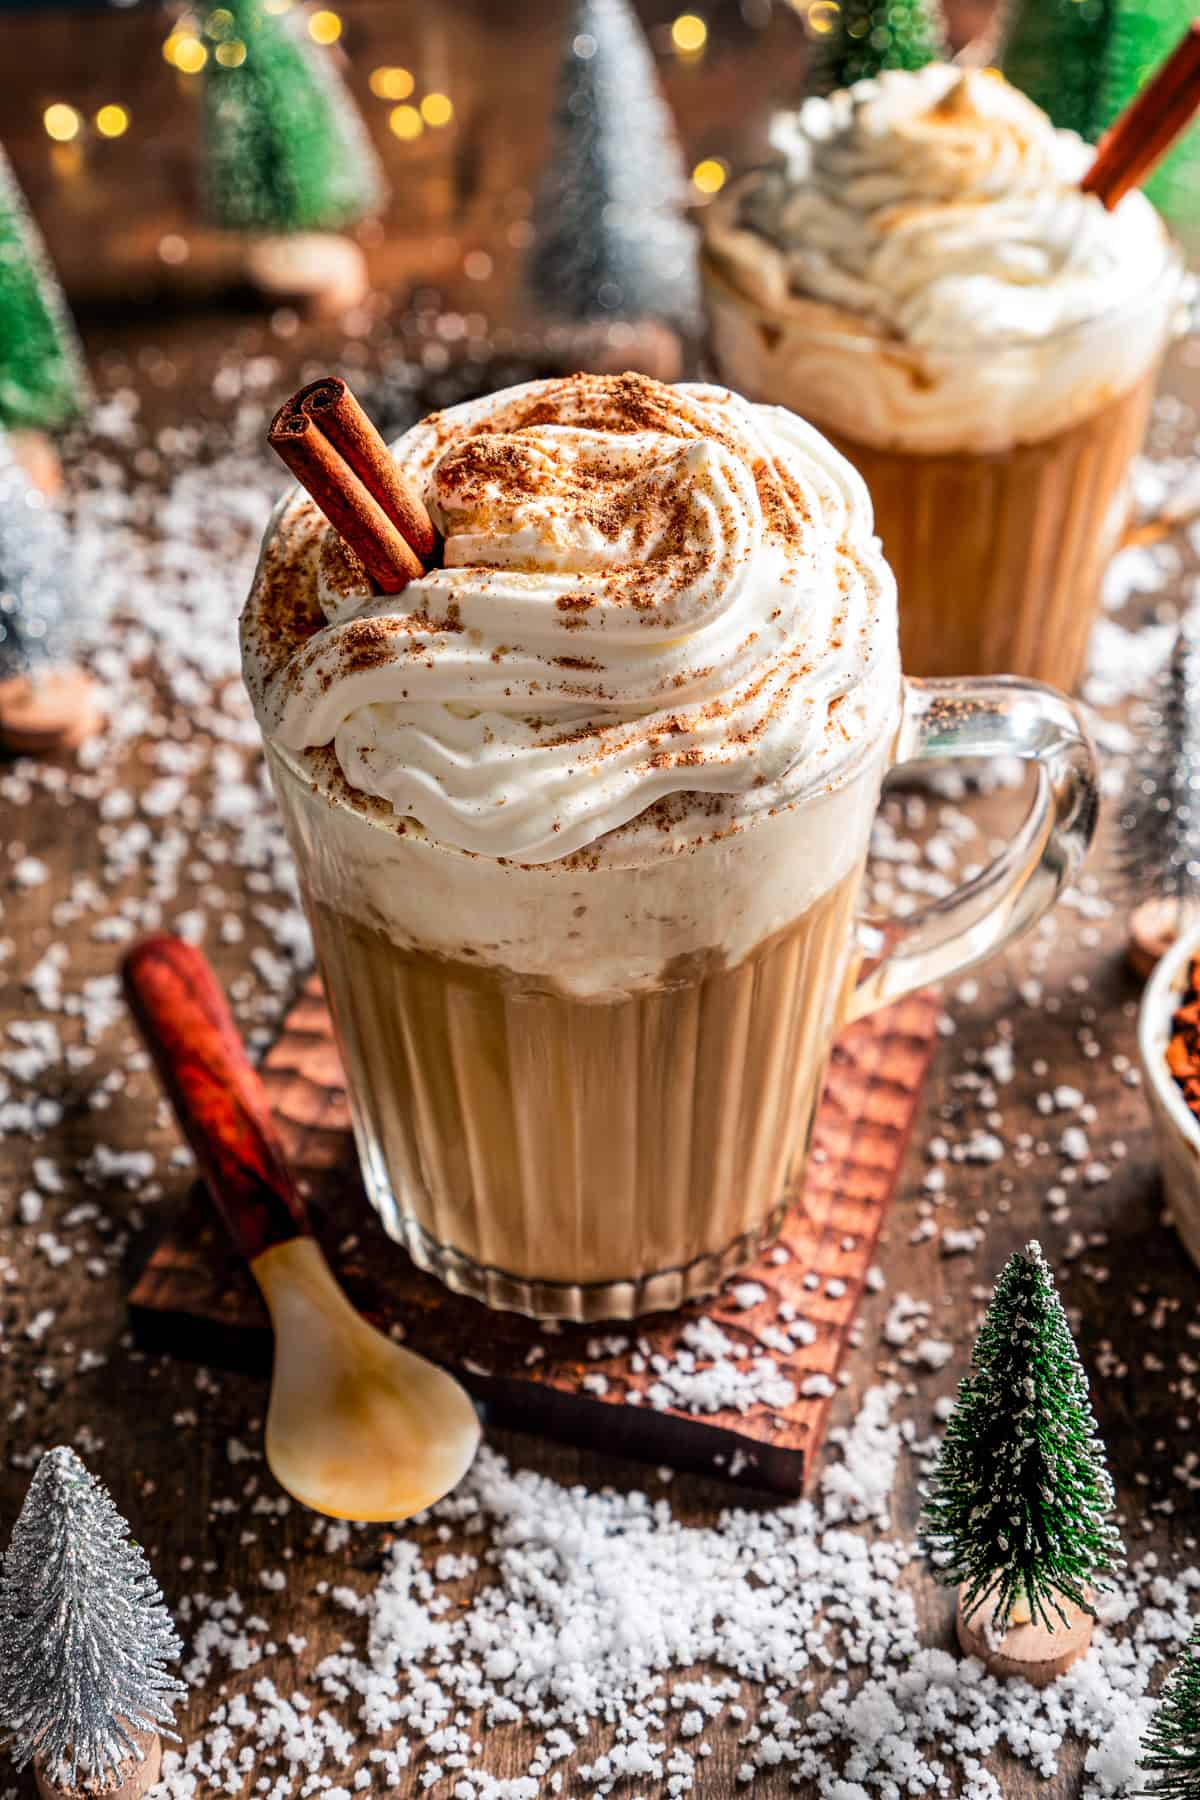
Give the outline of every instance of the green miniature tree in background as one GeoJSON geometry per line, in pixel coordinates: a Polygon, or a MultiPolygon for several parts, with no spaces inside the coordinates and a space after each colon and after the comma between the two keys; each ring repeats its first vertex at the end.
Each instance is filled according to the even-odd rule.
{"type": "Polygon", "coordinates": [[[1180,1660],[1170,1675],[1142,1740],[1140,1768],[1151,1777],[1141,1791],[1160,1800],[1194,1800],[1200,1789],[1200,1624],[1193,1631],[1180,1660]]]}
{"type": "Polygon", "coordinates": [[[1003,1631],[1019,1598],[1024,1600],[1033,1619],[1054,1630],[1053,1614],[1065,1622],[1063,1600],[1087,1610],[1090,1592],[1100,1588],[1124,1558],[1119,1534],[1111,1521],[1113,1492],[1089,1399],[1087,1382],[1053,1279],[1037,1243],[1012,1256],[1001,1273],[946,1432],[937,1468],[926,1492],[921,1524],[923,1543],[943,1584],[962,1584],[962,1616],[969,1617],[986,1599],[994,1602],[996,1627],[1003,1631]]]}
{"type": "MultiPolygon", "coordinates": [[[[1005,74],[1047,113],[1056,125],[1076,131],[1095,142],[1179,42],[1195,16],[1194,0],[1007,0],[1000,64],[1005,74]]],[[[1143,188],[1181,235],[1194,240],[1200,225],[1200,129],[1192,127],[1147,179],[1143,188]]]]}
{"type": "Polygon", "coordinates": [[[1000,65],[1006,77],[1045,111],[1055,124],[1093,140],[1099,130],[1101,69],[1109,37],[1111,0],[1008,0],[1000,65]]]}
{"type": "Polygon", "coordinates": [[[204,185],[207,210],[219,226],[244,233],[270,234],[338,230],[379,208],[385,196],[384,179],[362,122],[327,53],[307,40],[296,17],[267,12],[259,0],[225,0],[204,15],[202,29],[209,51],[203,78],[204,185]]]}
{"type": "MultiPolygon", "coordinates": [[[[1098,88],[1097,135],[1113,121],[1176,46],[1197,13],[1193,0],[1107,0],[1109,19],[1105,54],[1098,88]]],[[[1181,234],[1193,238],[1200,224],[1200,131],[1194,125],[1146,179],[1143,189],[1181,234]]]]}
{"type": "Polygon", "coordinates": [[[0,149],[0,427],[10,430],[27,428],[53,430],[71,422],[85,410],[90,394],[81,353],[63,296],[8,160],[0,149]]]}
{"type": "MultiPolygon", "coordinates": [[[[809,85],[811,92],[825,94],[891,68],[915,70],[946,55],[946,45],[940,11],[934,0],[841,0],[827,28],[814,38],[809,85]]],[[[822,8],[818,16],[824,24],[829,12],[822,8]]]]}

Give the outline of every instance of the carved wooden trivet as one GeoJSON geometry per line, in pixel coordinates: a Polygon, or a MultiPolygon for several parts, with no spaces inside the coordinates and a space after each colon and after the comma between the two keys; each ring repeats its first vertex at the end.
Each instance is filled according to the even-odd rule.
{"type": "MultiPolygon", "coordinates": [[[[342,1073],[317,977],[300,994],[262,1068],[292,1165],[302,1176],[318,1236],[352,1299],[372,1320],[455,1371],[496,1420],[672,1466],[714,1472],[788,1494],[804,1489],[824,1433],[835,1381],[900,1167],[935,1040],[939,1001],[918,993],[847,1029],[836,1045],[817,1119],[807,1178],[775,1246],[710,1299],[628,1324],[546,1327],[456,1295],[424,1273],[383,1232],[363,1196],[353,1152],[342,1073]],[[671,1370],[691,1356],[700,1370],[711,1361],[694,1329],[705,1319],[720,1328],[741,1370],[772,1362],[780,1382],[755,1379],[751,1389],[769,1396],[708,1413],[671,1403],[671,1370]],[[778,1405],[780,1383],[790,1385],[795,1397],[778,1405]]],[[[267,1369],[271,1342],[261,1297],[229,1245],[203,1192],[198,1190],[154,1253],[130,1298],[132,1323],[142,1346],[243,1368],[267,1369]]]]}

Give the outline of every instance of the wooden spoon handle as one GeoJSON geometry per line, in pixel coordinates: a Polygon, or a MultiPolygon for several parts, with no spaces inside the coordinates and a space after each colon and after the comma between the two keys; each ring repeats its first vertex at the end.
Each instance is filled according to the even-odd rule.
{"type": "Polygon", "coordinates": [[[199,949],[170,934],[154,934],[128,951],[122,969],[126,998],[184,1134],[195,1155],[211,1195],[239,1251],[250,1263],[267,1249],[311,1232],[305,1209],[283,1158],[266,1092],[245,1051],[234,1020],[211,967],[199,949]]]}

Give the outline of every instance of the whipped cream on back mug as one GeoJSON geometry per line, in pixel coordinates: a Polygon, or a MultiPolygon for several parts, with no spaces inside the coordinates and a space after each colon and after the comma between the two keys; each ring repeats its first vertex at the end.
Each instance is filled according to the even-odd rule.
{"type": "Polygon", "coordinates": [[[1096,802],[1091,751],[1067,702],[1016,683],[905,685],[899,672],[894,581],[880,551],[864,483],[817,431],[781,409],[749,405],[722,388],[583,376],[515,388],[424,420],[393,447],[443,537],[442,562],[396,597],[371,594],[356,560],[301,491],[289,493],[272,520],[242,624],[245,672],[299,869],[343,1056],[367,1191],[388,1229],[423,1266],[484,1301],[549,1317],[627,1317],[707,1291],[769,1239],[800,1173],[832,1035],[848,1017],[983,956],[1042,912],[1087,844],[1096,802]],[[856,919],[858,892],[882,777],[899,759],[1016,752],[1042,771],[1032,815],[998,864],[956,895],[866,938],[856,919]]]}
{"type": "Polygon", "coordinates": [[[1102,570],[1126,520],[1128,467],[1143,434],[1155,377],[1173,320],[1179,262],[1153,206],[1135,191],[1111,211],[1077,186],[1095,153],[994,73],[933,65],[916,72],[892,71],[773,121],[774,162],[734,183],[709,212],[704,268],[714,347],[723,376],[747,393],[787,403],[829,432],[868,480],[885,549],[899,577],[905,666],[917,674],[1010,670],[1071,685],[1079,675],[1102,570]]]}

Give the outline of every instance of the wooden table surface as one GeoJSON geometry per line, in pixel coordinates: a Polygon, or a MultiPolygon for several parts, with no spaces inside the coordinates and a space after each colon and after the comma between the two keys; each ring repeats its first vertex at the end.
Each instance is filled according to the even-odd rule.
{"type": "MultiPolygon", "coordinates": [[[[168,737],[204,759],[214,737],[145,671],[149,729],[93,780],[0,768],[3,1066],[11,1091],[0,1107],[0,1409],[8,1418],[0,1481],[0,1530],[6,1535],[40,1448],[74,1442],[131,1519],[173,1604],[198,1587],[240,1591],[280,1637],[292,1632],[308,1640],[299,1657],[282,1651],[272,1675],[287,1692],[349,1629],[318,1593],[318,1583],[358,1583],[378,1570],[382,1533],[362,1529],[336,1550],[308,1513],[254,1511],[254,1497],[277,1492],[256,1451],[266,1392],[262,1381],[134,1353],[122,1306],[166,1209],[177,1203],[189,1178],[169,1160],[175,1140],[125,1024],[105,996],[119,948],[94,929],[122,900],[145,901],[155,877],[143,859],[128,877],[110,870],[114,828],[104,798],[114,788],[141,797],[161,772],[149,752],[168,737]],[[68,1045],[92,1038],[93,1061],[48,1052],[45,1071],[27,1079],[17,1056],[27,1022],[48,1021],[68,1045]],[[28,1224],[17,1201],[33,1186],[34,1158],[53,1159],[65,1182],[28,1224]],[[48,1013],[28,977],[58,955],[67,1008],[48,1013]],[[22,1105],[37,1093],[55,1102],[51,1120],[31,1139],[22,1105]],[[49,879],[25,886],[26,858],[44,861],[49,879]],[[286,1567],[287,1593],[269,1592],[262,1574],[286,1567]],[[151,1155],[150,1183],[121,1154],[151,1155]]],[[[848,1423],[864,1390],[888,1374],[905,1386],[901,1407],[922,1436],[965,1363],[982,1292],[1010,1250],[1038,1234],[1059,1276],[1090,1369],[1132,1550],[1158,1547],[1173,1566],[1191,1560],[1197,1502],[1179,1473],[1181,1445],[1197,1428],[1188,1354],[1200,1329],[1200,1279],[1165,1223],[1143,1095],[1129,1079],[1138,988],[1122,960],[1124,917],[1087,902],[947,996],[953,1026],[939,1051],[880,1261],[887,1287],[869,1301],[837,1413],[848,1423]],[[909,1364],[881,1336],[886,1312],[901,1293],[928,1303],[930,1335],[953,1343],[954,1359],[938,1371],[909,1364]],[[1091,1157],[1108,1172],[1089,1185],[1058,1145],[1067,1117],[1045,1117],[1037,1098],[1061,1083],[1082,1089],[1095,1109],[1091,1157]],[[930,1139],[966,1146],[978,1132],[996,1133],[1006,1146],[1002,1161],[950,1161],[944,1193],[925,1189],[930,1139]],[[1003,1039],[1014,1047],[1012,1078],[991,1088],[980,1055],[1003,1039]],[[939,1232],[980,1226],[972,1253],[942,1255],[939,1232]],[[1051,1197],[1067,1173],[1065,1204],[1051,1197]]],[[[307,327],[283,337],[265,319],[203,305],[173,314],[162,300],[120,308],[102,293],[82,321],[104,393],[130,384],[142,395],[144,442],[179,418],[222,418],[230,409],[212,395],[215,370],[263,354],[278,363],[263,391],[244,402],[264,415],[304,368],[345,357],[345,343],[307,327]]],[[[475,170],[475,195],[447,220],[436,272],[452,302],[500,317],[511,302],[497,245],[495,281],[471,281],[461,263],[500,196],[527,184],[533,150],[513,136],[521,167],[502,164],[508,132],[493,116],[504,81],[485,93],[477,61],[486,56],[537,95],[552,62],[543,25],[500,29],[484,2],[452,8],[472,57],[479,104],[469,107],[452,159],[475,170]]],[[[252,953],[279,948],[260,920],[271,896],[195,848],[207,831],[205,817],[151,815],[152,833],[179,823],[192,841],[165,911],[207,918],[206,947],[237,992],[243,1022],[266,1031],[282,1005],[282,985],[264,984],[252,953]],[[243,923],[242,942],[222,942],[216,922],[229,914],[243,923]]],[[[758,34],[732,22],[707,70],[667,70],[695,155],[727,144],[726,78],[737,62],[755,103],[790,87],[777,47],[797,24],[782,7],[758,34]]],[[[668,1493],[680,1519],[711,1523],[735,1495],[721,1485],[679,1475],[666,1487],[652,1471],[508,1433],[494,1439],[514,1464],[566,1481],[668,1493]]],[[[374,368],[393,348],[404,288],[399,283],[349,357],[374,368]]],[[[949,1646],[951,1605],[918,1564],[909,1569],[926,1640],[949,1646]]],[[[524,1773],[529,1740],[516,1726],[488,1731],[480,1764],[497,1777],[524,1773]]],[[[696,1792],[732,1795],[741,1754],[734,1728],[719,1731],[696,1792]]],[[[35,166],[42,150],[18,120],[13,147],[36,195],[50,190],[35,166]]],[[[1042,1792],[1058,1797],[1079,1791],[1079,1756],[1069,1748],[1042,1792]]],[[[382,4],[345,9],[391,60],[382,4]]],[[[60,25],[5,21],[37,61],[39,34],[67,38],[67,14],[60,25]]],[[[215,1686],[194,1693],[182,1717],[184,1734],[198,1731],[216,1703],[215,1686]]],[[[894,1505],[896,1530],[912,1527],[916,1499],[906,1459],[894,1505]]],[[[786,1767],[759,1774],[756,1795],[790,1792],[786,1767]]],[[[58,80],[58,65],[21,86],[22,105],[58,80]]],[[[70,233],[52,201],[47,216],[65,261],[70,233]]],[[[425,231],[382,255],[421,258],[425,231]]],[[[1194,574],[1194,552],[1180,545],[1180,582],[1194,574]]],[[[1004,1777],[1011,1793],[1035,1786],[1025,1771],[1004,1777]]],[[[1185,351],[1173,378],[1178,387],[1195,378],[1185,351]]],[[[590,1758],[608,1741],[598,1729],[579,1752],[590,1758]]],[[[27,1776],[4,1788],[0,1794],[32,1795],[27,1776]]],[[[988,821],[1011,803],[1004,797],[982,807],[988,821]]],[[[1162,428],[1195,430],[1186,411],[1162,428]]],[[[1103,855],[1094,863],[1094,884],[1109,881],[1103,855]]],[[[131,16],[114,16],[113,33],[132,32],[131,16]]],[[[7,105],[16,88],[8,73],[0,83],[7,105]]],[[[411,1533],[429,1546],[431,1526],[411,1533]]]]}

